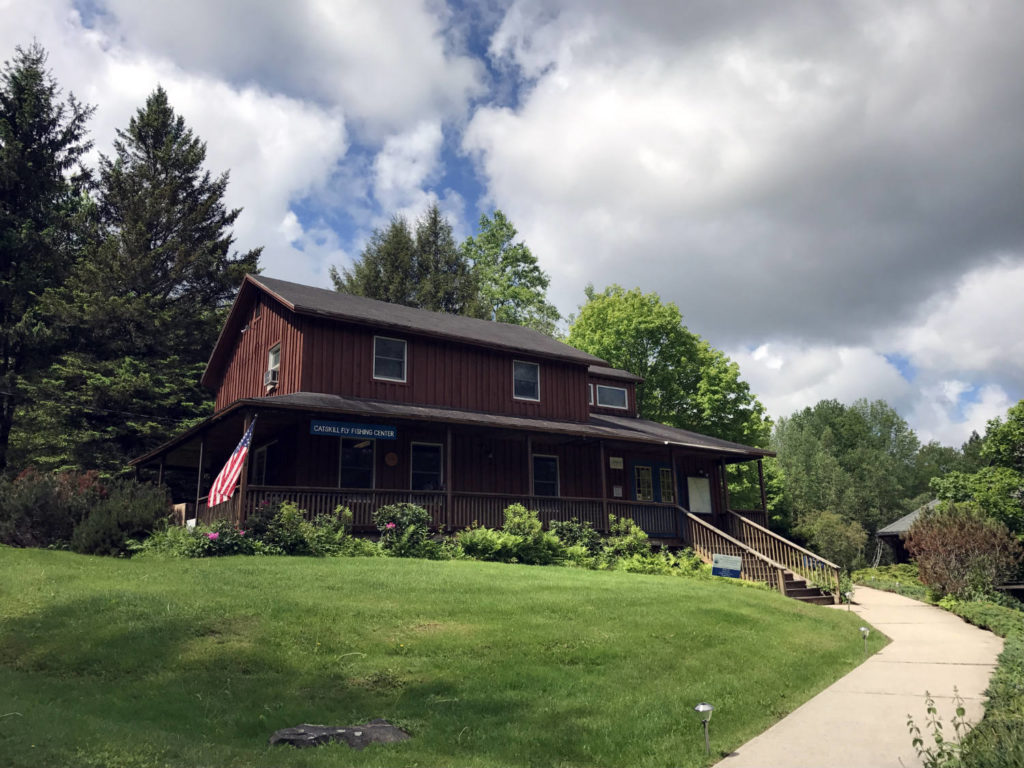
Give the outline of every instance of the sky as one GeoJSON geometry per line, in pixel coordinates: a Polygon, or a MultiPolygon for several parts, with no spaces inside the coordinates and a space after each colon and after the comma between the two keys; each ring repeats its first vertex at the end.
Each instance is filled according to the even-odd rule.
{"type": "Polygon", "coordinates": [[[60,86],[97,110],[89,126],[97,153],[111,154],[114,137],[159,83],[206,147],[211,172],[231,171],[227,204],[244,209],[234,228],[239,251],[262,245],[265,275],[329,288],[328,269],[352,264],[372,232],[398,213],[414,220],[436,201],[461,238],[474,233],[481,213],[503,210],[552,279],[549,296],[565,316],[579,309],[585,285],[639,287],[679,306],[687,326],[730,356],[774,418],[825,400],[886,399],[923,439],[957,446],[1024,396],[1024,4],[1007,0],[807,2],[600,0],[216,0],[0,0],[0,59],[10,59],[17,45],[42,44],[60,86]]]}

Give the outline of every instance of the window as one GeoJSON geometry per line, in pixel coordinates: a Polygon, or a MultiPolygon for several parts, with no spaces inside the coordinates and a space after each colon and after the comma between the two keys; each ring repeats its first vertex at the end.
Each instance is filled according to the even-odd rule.
{"type": "Polygon", "coordinates": [[[520,361],[513,361],[514,399],[540,401],[539,388],[539,364],[520,361]]]}
{"type": "Polygon", "coordinates": [[[594,405],[594,395],[593,384],[588,384],[588,389],[589,405],[594,405]]]}
{"type": "Polygon", "coordinates": [[[694,477],[692,476],[687,478],[688,488],[689,510],[694,513],[705,514],[711,514],[712,512],[710,485],[709,479],[704,477],[694,477]]]}
{"type": "Polygon", "coordinates": [[[442,490],[443,485],[443,473],[442,444],[411,443],[411,490],[422,491],[442,490]]]}
{"type": "Polygon", "coordinates": [[[363,440],[356,438],[341,438],[341,446],[339,458],[339,487],[370,489],[374,487],[374,454],[375,442],[371,440],[363,440]]]}
{"type": "Polygon", "coordinates": [[[373,377],[377,379],[400,382],[406,382],[406,344],[404,340],[375,336],[374,341],[374,360],[373,377]]]}
{"type": "Polygon", "coordinates": [[[660,468],[659,473],[661,501],[667,504],[676,504],[676,497],[671,468],[660,468]]]}
{"type": "Polygon", "coordinates": [[[654,501],[652,469],[650,466],[634,466],[635,488],[635,496],[637,501],[654,501]]]}
{"type": "Polygon", "coordinates": [[[261,308],[262,304],[258,296],[255,303],[253,315],[253,320],[258,319],[261,315],[261,308]]]}
{"type": "Polygon", "coordinates": [[[268,351],[268,359],[267,370],[270,371],[278,372],[280,367],[280,344],[276,344],[268,351]]]}
{"type": "Polygon", "coordinates": [[[624,388],[601,385],[596,386],[597,392],[597,405],[600,407],[623,409],[627,409],[627,390],[624,388]]]}
{"type": "Polygon", "coordinates": [[[534,487],[533,491],[535,496],[550,496],[555,497],[559,495],[558,456],[534,455],[533,460],[534,487]]]}

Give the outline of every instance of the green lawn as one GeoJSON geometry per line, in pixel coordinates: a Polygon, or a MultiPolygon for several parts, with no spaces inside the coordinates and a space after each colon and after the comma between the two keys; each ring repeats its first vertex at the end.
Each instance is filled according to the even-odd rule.
{"type": "MultiPolygon", "coordinates": [[[[705,764],[702,735],[692,707],[703,699],[716,705],[711,731],[714,759],[740,745],[864,659],[857,616],[725,582],[458,561],[442,562],[384,559],[225,558],[204,560],[108,559],[0,547],[0,754],[4,765],[34,767],[425,765],[659,766],[705,764]],[[303,751],[265,745],[273,730],[305,722],[342,725],[385,716],[414,734],[411,741],[354,752],[341,745],[303,751]]],[[[886,641],[873,631],[874,650],[886,641]]]]}

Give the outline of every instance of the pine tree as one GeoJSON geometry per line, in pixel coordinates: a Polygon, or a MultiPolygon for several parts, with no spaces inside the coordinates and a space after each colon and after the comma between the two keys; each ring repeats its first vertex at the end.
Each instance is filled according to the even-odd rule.
{"type": "Polygon", "coordinates": [[[59,285],[66,276],[82,242],[75,230],[85,204],[83,193],[90,179],[78,162],[91,145],[86,139],[86,123],[93,109],[78,103],[72,95],[62,103],[59,86],[45,67],[47,55],[37,43],[26,49],[18,47],[12,61],[6,61],[0,76],[0,471],[8,465],[8,447],[20,397],[19,380],[44,363],[37,350],[37,338],[46,332],[38,317],[38,299],[48,287],[59,285]]]}
{"type": "Polygon", "coordinates": [[[59,330],[62,350],[45,374],[29,383],[38,403],[23,442],[26,456],[42,467],[95,467],[107,473],[118,473],[128,459],[156,446],[174,432],[199,420],[213,410],[209,394],[200,389],[199,379],[231,300],[245,273],[257,271],[259,249],[240,255],[233,253],[231,229],[241,210],[226,210],[223,200],[229,175],[214,177],[204,167],[206,148],[170,106],[165,90],[158,87],[115,140],[113,157],[101,156],[98,201],[98,246],[77,264],[64,288],[50,293],[43,301],[52,325],[59,330]]]}
{"type": "Polygon", "coordinates": [[[337,291],[409,306],[415,306],[418,276],[416,269],[416,246],[407,221],[402,216],[394,216],[386,229],[374,231],[357,261],[350,270],[346,268],[339,273],[335,267],[331,267],[330,275],[337,291]]]}

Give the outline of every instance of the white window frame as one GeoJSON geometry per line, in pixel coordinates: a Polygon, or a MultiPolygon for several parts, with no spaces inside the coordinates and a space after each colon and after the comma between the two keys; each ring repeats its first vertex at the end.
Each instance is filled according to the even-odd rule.
{"type": "MultiPolygon", "coordinates": [[[[373,345],[373,379],[377,380],[401,383],[407,383],[408,365],[408,344],[406,340],[398,338],[379,335],[375,335],[373,345]],[[402,343],[403,352],[401,361],[402,363],[402,378],[396,378],[377,374],[377,361],[378,357],[377,348],[377,343],[378,339],[402,343]]],[[[390,360],[394,360],[397,358],[382,357],[382,359],[390,360]]]]}
{"type": "Polygon", "coordinates": [[[268,350],[268,357],[267,370],[280,371],[281,349],[281,345],[279,341],[268,350]]]}
{"type": "Polygon", "coordinates": [[[620,410],[629,410],[629,397],[628,388],[624,387],[617,387],[609,385],[596,384],[596,401],[598,407],[615,409],[620,410]],[[601,402],[601,398],[602,390],[615,390],[623,392],[624,405],[611,405],[601,402]]]}
{"type": "Polygon", "coordinates": [[[533,476],[533,488],[531,488],[532,496],[540,498],[544,497],[551,498],[557,498],[561,497],[560,477],[560,467],[559,456],[547,454],[532,454],[531,459],[531,473],[533,476]],[[536,473],[536,468],[533,463],[536,458],[550,459],[554,460],[556,469],[555,476],[555,494],[551,497],[543,496],[536,493],[536,486],[537,482],[536,473]]]}
{"type": "Polygon", "coordinates": [[[410,460],[409,477],[409,488],[413,491],[413,451],[416,446],[422,446],[437,447],[440,459],[439,480],[437,490],[443,490],[445,481],[445,459],[444,444],[424,441],[412,441],[410,444],[409,456],[410,460]]]}
{"type": "Polygon", "coordinates": [[[513,372],[512,381],[513,387],[512,389],[513,399],[528,402],[540,402],[541,396],[540,364],[529,361],[519,360],[513,360],[513,372]],[[537,395],[535,398],[527,397],[518,396],[515,391],[516,377],[516,365],[523,365],[532,366],[536,371],[536,377],[537,395]]]}
{"type": "Polygon", "coordinates": [[[592,406],[594,405],[594,385],[591,383],[588,384],[588,389],[589,405],[592,406]]]}
{"type": "Polygon", "coordinates": [[[654,469],[652,465],[646,464],[637,464],[633,466],[633,487],[635,500],[639,502],[650,503],[654,503],[654,469]],[[639,474],[640,470],[646,470],[649,474],[650,498],[641,498],[639,474]]]}

